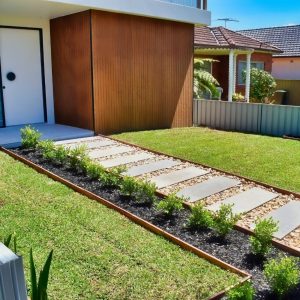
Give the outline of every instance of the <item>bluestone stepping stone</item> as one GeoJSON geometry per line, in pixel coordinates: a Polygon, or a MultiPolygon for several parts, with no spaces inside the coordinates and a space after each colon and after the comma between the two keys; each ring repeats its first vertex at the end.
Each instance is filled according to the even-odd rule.
{"type": "Polygon", "coordinates": [[[85,137],[87,138],[82,138],[74,139],[64,140],[55,142],[56,145],[70,144],[77,143],[89,142],[97,140],[101,140],[100,139],[99,137],[85,137]]]}
{"type": "MultiPolygon", "coordinates": [[[[265,219],[272,217],[276,222],[277,220],[278,224],[279,229],[273,236],[276,238],[281,239],[294,230],[298,227],[300,226],[300,201],[290,201],[290,202],[283,206],[271,212],[262,218],[265,219]]],[[[252,229],[256,226],[253,223],[251,227],[252,229]]]]}
{"type": "Polygon", "coordinates": [[[98,162],[102,165],[102,166],[107,168],[114,167],[131,163],[137,162],[155,157],[153,154],[148,153],[144,152],[145,153],[140,153],[124,156],[113,159],[106,160],[98,162]]]}
{"type": "Polygon", "coordinates": [[[72,144],[69,146],[67,143],[66,147],[67,146],[72,149],[79,146],[80,145],[84,145],[88,148],[87,149],[101,148],[102,147],[111,146],[115,144],[115,142],[107,139],[108,140],[96,140],[88,142],[72,144]]]}
{"type": "Polygon", "coordinates": [[[131,176],[138,176],[156,171],[165,169],[170,168],[179,164],[181,163],[173,160],[169,160],[167,159],[165,160],[161,160],[143,165],[135,166],[129,169],[126,173],[126,175],[131,176]]]}
{"type": "Polygon", "coordinates": [[[122,154],[128,152],[134,151],[135,149],[131,147],[127,146],[116,146],[118,147],[113,147],[106,149],[95,149],[89,152],[89,157],[93,159],[97,159],[113,155],[122,154]]]}
{"type": "Polygon", "coordinates": [[[149,180],[156,185],[158,189],[159,189],[178,183],[209,173],[208,171],[199,168],[193,167],[189,167],[184,169],[175,171],[165,174],[160,175],[153,178],[149,180]]]}
{"type": "Polygon", "coordinates": [[[207,209],[214,211],[220,210],[219,209],[222,204],[229,204],[234,205],[232,209],[235,214],[245,213],[250,211],[277,197],[279,195],[278,194],[267,191],[261,188],[252,188],[252,189],[245,191],[224,200],[213,204],[213,205],[207,207],[207,209]]]}
{"type": "Polygon", "coordinates": [[[203,199],[212,195],[218,193],[235,186],[239,184],[241,182],[240,181],[226,177],[222,176],[218,176],[195,185],[185,188],[181,190],[176,194],[179,195],[177,196],[186,198],[190,202],[194,202],[203,199]]]}

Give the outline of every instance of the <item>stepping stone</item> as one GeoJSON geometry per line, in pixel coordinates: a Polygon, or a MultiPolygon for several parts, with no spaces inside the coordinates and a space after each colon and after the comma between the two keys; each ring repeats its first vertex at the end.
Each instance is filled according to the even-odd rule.
{"type": "Polygon", "coordinates": [[[131,154],[133,155],[124,156],[99,162],[103,167],[108,168],[114,167],[127,164],[129,163],[133,163],[144,160],[154,158],[152,157],[156,157],[152,154],[144,152],[145,153],[131,154]]]}
{"type": "Polygon", "coordinates": [[[56,145],[71,144],[76,143],[89,142],[97,140],[101,140],[100,139],[99,137],[85,137],[87,138],[82,138],[74,139],[64,140],[55,142],[56,145]]]}
{"type": "Polygon", "coordinates": [[[71,149],[73,149],[79,146],[80,145],[84,145],[88,148],[86,149],[92,149],[104,147],[114,145],[115,143],[114,141],[110,140],[106,139],[108,140],[97,140],[89,142],[81,143],[71,144],[70,146],[66,145],[67,146],[71,149]]]}
{"type": "MultiPolygon", "coordinates": [[[[298,227],[300,226],[300,201],[291,201],[285,205],[271,212],[265,216],[264,215],[263,219],[267,219],[271,217],[276,221],[278,222],[279,229],[273,236],[276,238],[281,239],[294,230],[298,227]]],[[[252,224],[251,226],[252,230],[255,226],[255,224],[252,224]]]]}
{"type": "Polygon", "coordinates": [[[270,192],[260,188],[253,188],[244,192],[243,192],[219,202],[215,203],[212,205],[207,207],[207,209],[214,211],[218,211],[221,205],[224,204],[232,204],[234,205],[232,209],[235,214],[245,213],[250,211],[277,197],[279,195],[278,194],[270,192]]]}
{"type": "Polygon", "coordinates": [[[199,168],[194,167],[191,167],[176,171],[175,171],[157,176],[150,179],[150,182],[155,183],[158,189],[159,189],[172,185],[200,176],[207,174],[209,172],[199,168]]]}
{"type": "Polygon", "coordinates": [[[220,176],[208,180],[198,184],[183,189],[176,194],[179,196],[188,199],[189,202],[194,202],[203,199],[212,195],[218,193],[235,186],[239,184],[241,182],[240,181],[226,177],[222,176],[220,176]]]}
{"type": "Polygon", "coordinates": [[[131,176],[139,176],[144,174],[149,173],[156,171],[165,169],[170,168],[179,164],[181,164],[180,163],[173,160],[169,160],[165,159],[167,160],[161,160],[151,163],[144,165],[135,166],[129,169],[126,173],[126,175],[131,176]]]}
{"type": "Polygon", "coordinates": [[[89,154],[88,154],[90,158],[95,159],[103,158],[104,157],[109,156],[126,153],[126,152],[130,152],[135,150],[134,148],[127,146],[116,146],[118,147],[114,147],[107,149],[95,149],[89,152],[89,154]]]}

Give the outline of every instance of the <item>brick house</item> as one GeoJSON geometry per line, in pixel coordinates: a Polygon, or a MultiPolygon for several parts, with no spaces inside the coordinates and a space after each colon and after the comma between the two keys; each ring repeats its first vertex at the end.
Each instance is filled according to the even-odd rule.
{"type": "Polygon", "coordinates": [[[253,67],[267,71],[272,73],[272,54],[282,53],[278,48],[267,43],[264,43],[236,32],[230,30],[223,27],[195,27],[194,48],[195,57],[206,58],[211,58],[219,61],[208,65],[207,68],[218,81],[223,91],[222,99],[231,101],[233,93],[242,93],[249,102],[250,80],[250,68],[253,67]],[[247,78],[245,84],[242,74],[245,69],[247,72],[247,78]]]}

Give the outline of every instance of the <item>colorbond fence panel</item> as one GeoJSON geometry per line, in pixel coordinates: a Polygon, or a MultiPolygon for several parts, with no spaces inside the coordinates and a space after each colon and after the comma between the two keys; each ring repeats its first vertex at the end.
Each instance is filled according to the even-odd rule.
{"type": "Polygon", "coordinates": [[[300,136],[300,107],[291,106],[273,105],[246,103],[240,103],[209,100],[194,100],[193,109],[193,117],[194,125],[205,126],[216,129],[263,134],[267,135],[278,136],[288,135],[293,136],[300,136]]]}

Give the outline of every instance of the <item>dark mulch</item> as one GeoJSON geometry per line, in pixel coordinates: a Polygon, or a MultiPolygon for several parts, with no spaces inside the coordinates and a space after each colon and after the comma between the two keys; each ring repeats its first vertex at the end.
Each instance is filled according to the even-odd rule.
{"type": "MultiPolygon", "coordinates": [[[[262,272],[265,261],[251,254],[249,240],[249,236],[238,231],[234,230],[227,236],[225,240],[218,238],[212,230],[197,231],[193,231],[186,227],[189,212],[187,208],[171,219],[167,219],[159,213],[152,207],[134,203],[132,199],[121,196],[118,190],[114,188],[103,188],[100,182],[88,178],[83,174],[79,172],[62,165],[55,165],[43,159],[38,151],[30,151],[19,149],[15,149],[14,151],[35,163],[81,187],[86,189],[114,203],[132,213],[148,221],[183,240],[204,251],[230,264],[251,274],[256,292],[256,299],[265,299],[269,300],[277,298],[271,292],[262,272]]],[[[300,284],[297,289],[285,298],[289,300],[300,300],[300,284]]],[[[273,248],[266,259],[277,257],[282,254],[289,255],[278,249],[273,248]]]]}

